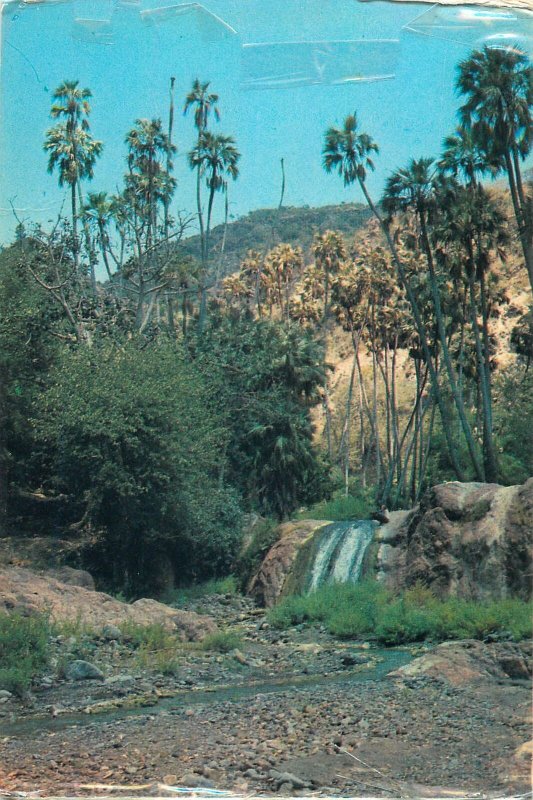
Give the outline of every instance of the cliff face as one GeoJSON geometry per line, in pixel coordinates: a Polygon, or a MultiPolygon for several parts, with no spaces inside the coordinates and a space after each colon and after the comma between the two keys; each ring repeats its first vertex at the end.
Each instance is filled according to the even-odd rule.
{"type": "Polygon", "coordinates": [[[425,495],[419,507],[410,512],[398,512],[392,515],[390,523],[379,529],[378,578],[394,590],[422,581],[440,597],[455,596],[480,600],[515,595],[527,598],[531,596],[533,519],[533,477],[521,486],[504,487],[494,484],[452,482],[436,486],[425,495]]]}

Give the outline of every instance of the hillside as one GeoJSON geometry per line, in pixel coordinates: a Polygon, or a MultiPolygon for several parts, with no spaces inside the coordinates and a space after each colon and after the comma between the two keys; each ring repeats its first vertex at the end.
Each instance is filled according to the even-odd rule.
{"type": "MultiPolygon", "coordinates": [[[[370,216],[369,210],[363,204],[343,204],[318,207],[288,207],[280,209],[262,209],[254,211],[239,219],[231,222],[227,226],[225,247],[221,267],[221,274],[228,274],[238,269],[240,263],[250,248],[264,253],[278,243],[282,242],[301,246],[306,254],[312,243],[315,233],[331,229],[337,230],[346,235],[350,235],[363,226],[370,216]]],[[[182,253],[200,258],[200,237],[196,235],[186,239],[179,245],[182,253]]],[[[211,233],[211,245],[214,253],[219,253],[224,234],[224,224],[215,227],[211,233]]]]}

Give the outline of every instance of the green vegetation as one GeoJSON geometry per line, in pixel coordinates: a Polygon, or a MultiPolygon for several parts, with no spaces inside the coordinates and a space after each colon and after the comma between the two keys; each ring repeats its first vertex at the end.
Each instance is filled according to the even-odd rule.
{"type": "MultiPolygon", "coordinates": [[[[501,286],[505,260],[526,268],[533,286],[533,234],[530,191],[521,166],[532,150],[532,67],[519,48],[476,49],[457,69],[458,125],[435,157],[411,159],[390,174],[380,203],[370,197],[365,178],[377,165],[379,147],[354,113],[324,134],[323,167],[362,191],[368,205],[258,211],[230,226],[229,193],[237,187],[242,158],[233,136],[217,132],[223,104],[209,82],[196,79],[184,100],[185,125],[194,125],[194,145],[186,157],[197,183],[192,197],[182,197],[174,173],[174,78],[170,82],[169,119],[143,117],[133,121],[124,138],[124,179],[114,192],[84,193],[104,146],[90,131],[92,92],[75,81],[62,82],[52,95],[51,125],[44,138],[49,170],[69,191],[70,209],[49,229],[20,222],[14,243],[0,255],[0,527],[79,540],[78,562],[96,574],[101,586],[131,596],[160,593],[171,579],[184,586],[236,573],[242,586],[274,536],[267,524],[240,558],[243,516],[247,511],[281,521],[305,506],[304,515],[338,519],[367,516],[375,502],[393,507],[417,502],[430,482],[450,479],[512,482],[532,473],[527,441],[530,397],[531,324],[524,308],[511,340],[517,359],[506,375],[496,372],[496,322],[509,300],[501,286]],[[338,337],[353,352],[342,397],[325,354],[335,352],[338,337]],[[508,196],[485,185],[498,174],[508,178],[508,196]],[[224,202],[225,224],[212,231],[215,209],[224,202]],[[194,219],[201,233],[196,241],[184,239],[194,219]],[[239,270],[223,277],[231,263],[239,270]]],[[[338,621],[340,632],[352,624],[338,621]]]]}
{"type": "Polygon", "coordinates": [[[311,519],[337,521],[361,519],[368,519],[374,509],[375,505],[372,489],[353,486],[347,496],[342,488],[332,493],[331,499],[316,503],[296,514],[296,519],[311,519]]]}
{"type": "Polygon", "coordinates": [[[200,649],[210,651],[216,651],[222,653],[227,653],[242,646],[242,641],[238,634],[228,630],[222,630],[208,635],[200,642],[200,649]]]}
{"type": "Polygon", "coordinates": [[[268,518],[258,520],[252,529],[250,539],[239,556],[235,568],[241,590],[245,592],[249,582],[257,570],[266,554],[279,538],[279,530],[274,520],[268,518]]]}
{"type": "Polygon", "coordinates": [[[184,606],[193,601],[214,595],[236,595],[238,592],[238,586],[237,579],[232,575],[222,578],[211,579],[207,581],[192,584],[188,586],[181,587],[172,591],[164,596],[164,602],[174,605],[178,607],[184,606]]]}
{"type": "Polygon", "coordinates": [[[530,637],[532,632],[531,604],[513,599],[489,602],[476,602],[457,599],[439,600],[427,589],[418,585],[406,591],[400,596],[394,596],[375,582],[366,581],[356,585],[328,585],[309,595],[292,596],[283,601],[269,612],[269,622],[280,629],[303,623],[322,623],[331,634],[342,639],[372,639],[387,645],[401,644],[410,642],[473,638],[481,639],[490,634],[499,633],[516,641],[530,637]]]}
{"type": "MultiPolygon", "coordinates": [[[[279,209],[261,209],[252,211],[241,218],[231,222],[226,229],[223,224],[212,229],[211,239],[213,250],[219,251],[226,231],[223,265],[224,273],[230,274],[238,269],[250,250],[266,253],[276,244],[287,243],[294,247],[300,247],[304,253],[308,253],[311,249],[315,235],[330,230],[335,230],[347,236],[351,235],[366,223],[370,215],[365,206],[355,203],[345,203],[341,205],[323,206],[315,208],[303,207],[283,207],[279,209]]],[[[193,236],[181,240],[180,250],[183,254],[196,258],[200,258],[200,236],[193,236]]]]}
{"type": "Polygon", "coordinates": [[[22,695],[30,686],[32,679],[42,673],[48,664],[48,641],[50,633],[50,627],[48,619],[42,615],[26,617],[16,614],[7,614],[0,611],[0,688],[22,695]]]}

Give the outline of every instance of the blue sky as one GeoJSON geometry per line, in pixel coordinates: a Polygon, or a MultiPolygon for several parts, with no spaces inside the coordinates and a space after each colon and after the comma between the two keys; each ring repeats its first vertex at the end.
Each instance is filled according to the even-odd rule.
{"type": "Polygon", "coordinates": [[[175,141],[178,147],[176,209],[194,211],[194,183],[185,159],[194,137],[192,120],[181,115],[182,101],[194,77],[209,81],[220,97],[221,122],[215,127],[222,133],[233,135],[242,154],[240,178],[231,189],[231,214],[238,217],[251,209],[277,205],[280,191],[280,157],[285,159],[287,179],[285,205],[316,205],[362,199],[354,188],[345,190],[340,179],[324,174],[320,163],[324,130],[356,109],[362,126],[381,146],[375,172],[368,184],[377,197],[389,172],[413,157],[438,155],[443,137],[453,130],[457,101],[453,89],[455,66],[470,50],[486,41],[512,41],[531,51],[533,47],[533,13],[468,7],[455,8],[349,0],[204,0],[206,12],[183,8],[184,3],[158,0],[47,0],[30,5],[9,2],[3,7],[0,79],[0,159],[0,243],[9,240],[15,224],[9,206],[12,201],[21,217],[45,223],[55,216],[66,193],[57,187],[57,177],[48,175],[42,145],[54,88],[65,79],[76,79],[93,91],[91,126],[94,136],[104,141],[104,154],[98,163],[90,191],[117,191],[124,169],[124,135],[138,117],[167,116],[169,77],[175,75],[177,107],[175,141]]]}

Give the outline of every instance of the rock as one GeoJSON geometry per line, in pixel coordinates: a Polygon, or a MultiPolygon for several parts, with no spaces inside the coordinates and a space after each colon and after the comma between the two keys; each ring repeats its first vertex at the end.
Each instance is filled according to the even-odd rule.
{"type": "Polygon", "coordinates": [[[165,775],[162,780],[163,784],[168,785],[175,785],[178,783],[178,779],[176,775],[174,774],[168,774],[170,775],[165,775]]]}
{"type": "Polygon", "coordinates": [[[133,676],[128,674],[123,674],[110,677],[106,679],[105,684],[111,686],[123,686],[130,685],[134,684],[135,680],[133,676]]]}
{"type": "Polygon", "coordinates": [[[67,680],[78,681],[88,679],[104,679],[104,675],[102,671],[92,663],[82,660],[76,660],[66,664],[64,671],[64,675],[67,680]]]}
{"type": "Polygon", "coordinates": [[[107,624],[102,629],[102,637],[107,641],[122,641],[122,633],[121,629],[117,626],[111,624],[107,624]]]}
{"type": "Polygon", "coordinates": [[[257,573],[252,579],[247,591],[262,605],[269,607],[273,606],[282,593],[285,583],[300,549],[305,543],[311,539],[317,530],[331,523],[324,521],[302,520],[301,521],[284,523],[279,528],[280,538],[268,552],[257,573]]]}
{"type": "Polygon", "coordinates": [[[9,691],[4,689],[0,689],[0,698],[7,700],[13,697],[13,693],[9,691]]]}
{"type": "Polygon", "coordinates": [[[214,782],[211,780],[197,774],[191,773],[187,773],[183,775],[180,782],[182,786],[187,787],[210,788],[214,788],[214,782]]]}
{"type": "Polygon", "coordinates": [[[240,664],[244,666],[248,665],[248,661],[244,655],[240,650],[236,649],[232,651],[233,658],[240,664]]]}
{"type": "Polygon", "coordinates": [[[533,511],[533,477],[523,485],[506,487],[495,484],[450,482],[433,487],[423,498],[419,507],[381,528],[377,534],[381,543],[378,553],[378,577],[389,589],[398,590],[421,581],[441,597],[455,596],[475,600],[498,599],[516,595],[528,599],[531,595],[533,511]]]}
{"type": "Polygon", "coordinates": [[[290,789],[305,789],[311,787],[311,782],[304,780],[293,774],[288,772],[279,772],[274,769],[269,770],[269,775],[273,780],[274,784],[281,790],[285,784],[290,789]]]}
{"type": "Polygon", "coordinates": [[[75,586],[79,586],[87,589],[93,591],[95,590],[95,583],[91,574],[84,570],[75,569],[68,566],[63,566],[51,570],[47,570],[42,574],[56,579],[63,583],[75,586]]]}
{"type": "Polygon", "coordinates": [[[15,612],[27,615],[37,612],[48,613],[53,621],[79,619],[80,623],[99,629],[109,626],[118,626],[130,622],[140,625],[160,624],[177,635],[183,641],[199,641],[207,635],[216,631],[216,624],[211,618],[187,611],[175,609],[151,599],[141,599],[131,604],[126,604],[104,593],[62,582],[48,575],[40,575],[28,569],[17,567],[0,568],[0,611],[15,612]]]}
{"type": "Polygon", "coordinates": [[[464,640],[442,643],[429,653],[425,654],[393,672],[389,673],[389,677],[409,679],[425,679],[432,678],[449,683],[454,686],[515,677],[505,670],[504,665],[512,672],[515,668],[520,674],[516,677],[529,677],[531,667],[528,663],[528,656],[519,645],[510,645],[506,643],[495,643],[489,644],[473,640],[464,640]]]}

